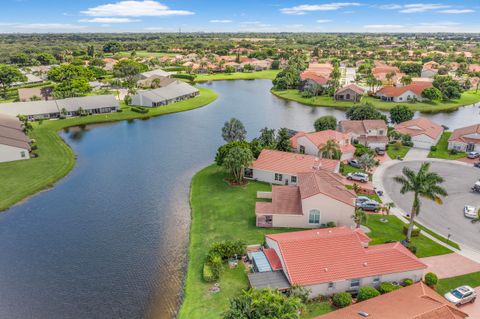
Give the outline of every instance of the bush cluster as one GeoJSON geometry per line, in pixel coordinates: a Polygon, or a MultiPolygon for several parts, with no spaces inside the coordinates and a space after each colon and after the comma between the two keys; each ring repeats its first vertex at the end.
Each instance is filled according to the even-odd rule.
{"type": "Polygon", "coordinates": [[[357,297],[357,301],[359,302],[363,301],[376,297],[380,295],[380,292],[376,289],[374,287],[364,286],[359,289],[357,297]]]}
{"type": "Polygon", "coordinates": [[[335,307],[339,308],[343,308],[349,306],[352,302],[352,295],[346,292],[341,292],[336,294],[335,294],[332,299],[332,301],[335,307]]]}
{"type": "Polygon", "coordinates": [[[391,292],[400,288],[400,286],[395,285],[392,283],[388,282],[384,282],[380,284],[378,290],[381,294],[385,294],[391,292]]]}
{"type": "Polygon", "coordinates": [[[145,114],[149,112],[149,110],[145,108],[141,107],[133,107],[130,109],[134,112],[141,113],[141,114],[145,114]]]}
{"type": "Polygon", "coordinates": [[[430,287],[433,288],[438,282],[438,278],[436,274],[431,272],[430,272],[425,275],[425,284],[430,287]]]}

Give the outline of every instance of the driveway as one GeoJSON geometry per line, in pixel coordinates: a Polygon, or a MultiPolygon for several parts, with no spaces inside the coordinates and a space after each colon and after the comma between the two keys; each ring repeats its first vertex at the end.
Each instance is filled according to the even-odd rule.
{"type": "MultiPolygon", "coordinates": [[[[480,208],[480,194],[471,192],[470,188],[480,177],[480,169],[460,164],[453,161],[451,162],[432,162],[430,170],[436,172],[445,179],[443,186],[447,191],[449,195],[445,198],[442,205],[426,199],[422,199],[420,215],[417,217],[419,221],[429,228],[445,237],[450,233],[452,240],[465,245],[474,250],[480,251],[480,223],[472,224],[469,219],[463,217],[463,207],[466,203],[480,208]]],[[[396,205],[404,211],[409,212],[411,208],[413,197],[411,193],[404,195],[400,194],[400,185],[394,181],[392,177],[400,175],[403,167],[408,167],[417,171],[423,161],[412,161],[410,162],[400,162],[386,168],[382,175],[382,183],[385,191],[396,205]]]]}
{"type": "Polygon", "coordinates": [[[421,258],[421,261],[427,265],[428,267],[425,272],[432,272],[436,274],[440,278],[445,278],[454,277],[466,274],[480,271],[480,263],[475,262],[470,259],[456,253],[452,253],[450,254],[421,258]]]}
{"type": "MultiPolygon", "coordinates": [[[[459,309],[464,312],[468,314],[470,319],[480,318],[480,305],[479,298],[477,298],[476,302],[475,302],[472,304],[468,304],[460,306],[459,309]]],[[[476,287],[475,289],[477,293],[477,296],[480,296],[480,287],[476,287]]]]}
{"type": "Polygon", "coordinates": [[[405,160],[418,160],[427,159],[428,155],[430,151],[425,149],[415,148],[412,147],[405,156],[404,159],[405,160]]]}

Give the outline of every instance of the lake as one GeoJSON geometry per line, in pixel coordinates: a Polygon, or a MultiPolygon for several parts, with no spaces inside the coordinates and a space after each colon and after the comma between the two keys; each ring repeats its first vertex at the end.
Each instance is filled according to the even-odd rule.
{"type": "MultiPolygon", "coordinates": [[[[218,92],[220,97],[213,103],[200,109],[150,119],[74,128],[61,134],[79,157],[73,171],[52,189],[41,193],[0,214],[0,317],[12,319],[37,318],[41,319],[70,318],[173,318],[179,305],[186,266],[190,210],[188,201],[190,181],[195,172],[212,162],[217,148],[222,144],[221,127],[230,117],[236,117],[245,124],[249,139],[257,136],[260,129],[266,126],[274,128],[286,127],[296,130],[313,130],[313,120],[322,115],[331,114],[340,119],[344,119],[344,111],[327,108],[314,108],[279,99],[270,94],[271,81],[267,80],[249,81],[225,81],[201,84],[218,92]]],[[[468,107],[452,113],[428,116],[452,128],[479,122],[479,107],[468,107]]]]}

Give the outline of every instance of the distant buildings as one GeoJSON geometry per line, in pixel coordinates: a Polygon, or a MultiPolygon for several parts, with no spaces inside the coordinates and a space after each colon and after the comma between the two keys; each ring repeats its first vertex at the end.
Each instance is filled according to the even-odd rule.
{"type": "Polygon", "coordinates": [[[154,107],[161,106],[169,104],[183,100],[195,97],[199,94],[199,90],[196,88],[184,82],[177,80],[163,87],[151,90],[141,91],[137,92],[132,98],[132,105],[148,107],[154,107]]]}
{"type": "Polygon", "coordinates": [[[379,97],[384,101],[391,102],[405,102],[410,101],[414,99],[419,101],[423,101],[422,92],[426,89],[432,87],[432,83],[428,82],[415,82],[405,86],[386,86],[379,90],[376,94],[379,97]]]}
{"type": "Polygon", "coordinates": [[[0,162],[6,162],[20,160],[29,158],[29,152],[31,151],[30,140],[26,135],[23,130],[22,124],[19,119],[13,116],[0,114],[0,162]]]}

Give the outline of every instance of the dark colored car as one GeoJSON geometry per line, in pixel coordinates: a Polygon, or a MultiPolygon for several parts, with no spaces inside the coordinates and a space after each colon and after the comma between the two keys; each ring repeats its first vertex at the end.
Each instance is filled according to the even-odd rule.
{"type": "Polygon", "coordinates": [[[359,162],[357,160],[353,159],[348,161],[348,165],[349,165],[356,168],[361,168],[361,166],[359,162]]]}
{"type": "Polygon", "coordinates": [[[386,150],[383,148],[375,148],[375,150],[376,154],[381,156],[385,155],[386,150]]]}

